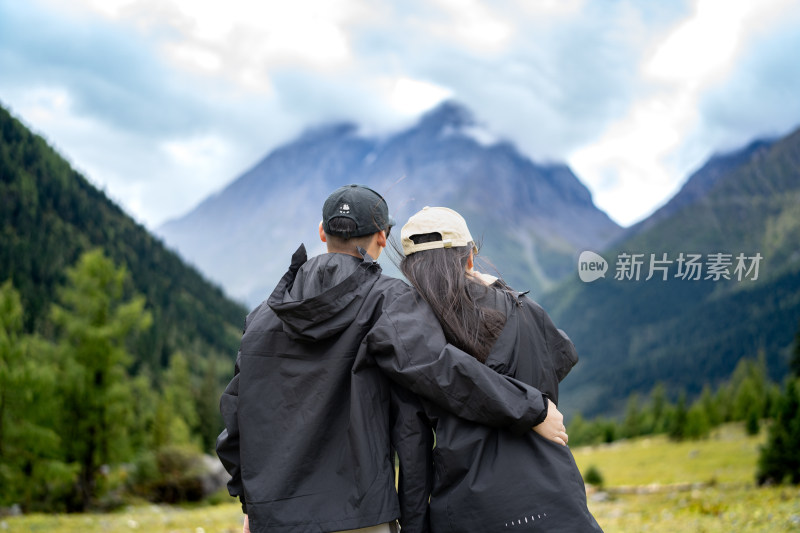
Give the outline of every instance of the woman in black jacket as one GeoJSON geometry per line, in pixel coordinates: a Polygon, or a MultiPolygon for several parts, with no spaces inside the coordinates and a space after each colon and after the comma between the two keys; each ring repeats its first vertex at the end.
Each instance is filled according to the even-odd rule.
{"type": "MultiPolygon", "coordinates": [[[[587,508],[584,482],[564,438],[563,446],[534,432],[519,437],[505,430],[474,424],[425,402],[425,413],[436,435],[436,446],[433,453],[435,471],[430,503],[430,524],[432,533],[454,532],[535,531],[579,532],[602,531],[587,508]]],[[[404,255],[400,270],[434,310],[449,342],[469,353],[495,370],[536,387],[555,405],[558,400],[558,384],[578,360],[573,344],[563,332],[557,329],[543,309],[523,294],[515,292],[496,278],[473,271],[473,259],[477,249],[463,218],[457,212],[441,207],[427,207],[410,218],[400,233],[404,255]]]]}

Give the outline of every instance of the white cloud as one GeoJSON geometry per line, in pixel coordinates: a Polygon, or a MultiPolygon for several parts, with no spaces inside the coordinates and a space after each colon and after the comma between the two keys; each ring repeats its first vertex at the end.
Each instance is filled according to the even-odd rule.
{"type": "Polygon", "coordinates": [[[452,91],[448,89],[429,82],[402,77],[395,80],[385,80],[389,94],[388,102],[391,107],[402,114],[415,116],[433,107],[444,100],[452,96],[452,91]]]}
{"type": "Polygon", "coordinates": [[[161,146],[174,165],[185,168],[202,178],[206,174],[212,174],[219,161],[226,158],[230,151],[229,143],[215,135],[205,135],[192,138],[182,138],[163,142],[161,146]]]}
{"type": "Polygon", "coordinates": [[[291,2],[253,2],[246,0],[230,0],[226,2],[214,2],[190,0],[116,0],[110,3],[103,0],[72,0],[75,5],[82,4],[87,8],[117,21],[127,21],[140,27],[145,37],[157,40],[167,59],[176,66],[193,72],[231,79],[247,89],[267,92],[271,89],[270,70],[279,67],[307,68],[328,71],[346,66],[352,59],[347,27],[368,16],[370,9],[359,0],[310,0],[291,2]]]}
{"type": "Polygon", "coordinates": [[[478,0],[435,0],[434,3],[440,7],[447,15],[447,20],[430,24],[430,29],[447,39],[454,39],[461,45],[482,52],[501,49],[508,42],[514,31],[514,26],[499,15],[503,10],[494,9],[478,0]]]}
{"type": "Polygon", "coordinates": [[[62,88],[51,86],[42,86],[38,87],[30,87],[21,98],[19,112],[28,120],[45,125],[53,125],[59,118],[65,114],[71,113],[72,104],[69,92],[62,88]]]}
{"type": "Polygon", "coordinates": [[[301,0],[293,2],[166,0],[36,0],[0,5],[0,99],[52,141],[141,218],[154,225],[189,208],[187,188],[198,196],[217,190],[276,145],[290,140],[300,131],[323,121],[351,119],[375,131],[407,125],[411,118],[449,97],[464,102],[495,133],[512,141],[537,160],[567,161],[592,190],[596,202],[617,220],[627,224],[651,212],[712,152],[766,131],[784,132],[793,122],[800,88],[793,43],[800,23],[800,6],[794,0],[692,0],[677,2],[637,2],[633,0],[505,0],[497,3],[478,0],[403,0],[376,3],[365,0],[301,0]]]}
{"type": "Polygon", "coordinates": [[[221,54],[209,47],[198,44],[188,45],[181,43],[167,43],[164,47],[169,57],[177,63],[181,64],[190,69],[195,69],[210,74],[215,74],[220,72],[225,64],[221,54]]]}
{"type": "Polygon", "coordinates": [[[518,0],[515,5],[526,14],[537,16],[558,16],[579,15],[581,10],[585,7],[586,0],[518,0]]]}
{"type": "Polygon", "coordinates": [[[687,149],[684,144],[700,124],[699,101],[708,86],[726,77],[735,66],[754,29],[774,17],[779,1],[755,3],[744,0],[696,0],[694,13],[652,44],[653,53],[646,57],[640,69],[642,79],[648,82],[647,90],[632,102],[627,113],[614,122],[596,139],[573,152],[568,159],[571,166],[593,191],[596,203],[621,224],[628,225],[648,215],[678,189],[688,172],[701,162],[678,155],[680,151],[692,152],[696,157],[708,157],[713,148],[709,146],[699,153],[694,147],[687,149]]]}
{"type": "Polygon", "coordinates": [[[697,0],[693,15],[677,27],[659,44],[643,69],[643,74],[656,80],[694,86],[702,86],[715,79],[719,79],[729,72],[743,48],[748,34],[758,27],[764,17],[770,17],[775,13],[774,8],[784,0],[765,0],[758,2],[746,0],[697,0]]]}

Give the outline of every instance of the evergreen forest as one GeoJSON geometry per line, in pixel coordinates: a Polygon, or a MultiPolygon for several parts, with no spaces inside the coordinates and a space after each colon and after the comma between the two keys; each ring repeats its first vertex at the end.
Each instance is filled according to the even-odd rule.
{"type": "Polygon", "coordinates": [[[246,310],[183,261],[77,172],[43,140],[0,106],[0,370],[0,507],[18,505],[22,510],[73,511],[117,505],[126,493],[161,501],[197,499],[203,495],[204,464],[222,427],[218,409],[218,398],[230,377],[246,310]]]}

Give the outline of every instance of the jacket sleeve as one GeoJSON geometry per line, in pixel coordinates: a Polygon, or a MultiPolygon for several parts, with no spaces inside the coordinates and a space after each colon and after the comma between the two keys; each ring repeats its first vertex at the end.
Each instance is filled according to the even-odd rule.
{"type": "Polygon", "coordinates": [[[404,533],[430,533],[428,504],[433,485],[433,432],[429,424],[422,404],[417,396],[396,384],[391,385],[391,412],[392,416],[391,435],[392,446],[398,456],[398,480],[397,489],[400,506],[400,525],[404,533]]]}
{"type": "Polygon", "coordinates": [[[224,422],[225,428],[218,437],[216,444],[216,452],[223,465],[231,477],[228,483],[229,494],[234,497],[238,497],[242,505],[243,513],[247,513],[245,497],[241,474],[241,468],[239,442],[238,403],[239,375],[239,360],[237,356],[234,376],[226,388],[220,400],[220,411],[224,422]]]}
{"type": "Polygon", "coordinates": [[[392,380],[458,416],[487,426],[505,428],[522,435],[546,419],[547,405],[540,391],[513,378],[498,374],[468,354],[447,343],[435,316],[426,303],[413,291],[408,291],[395,298],[387,307],[366,336],[367,349],[383,372],[392,380]]]}

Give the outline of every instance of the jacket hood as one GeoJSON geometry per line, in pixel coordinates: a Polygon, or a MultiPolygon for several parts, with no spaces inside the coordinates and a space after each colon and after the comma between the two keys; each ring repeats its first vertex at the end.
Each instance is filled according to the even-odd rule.
{"type": "Polygon", "coordinates": [[[287,335],[294,340],[317,341],[336,335],[350,325],[356,317],[368,293],[380,276],[381,266],[359,247],[361,258],[339,253],[325,253],[308,260],[305,248],[302,244],[293,255],[291,266],[268,299],[268,305],[283,323],[283,328],[287,335]]]}

